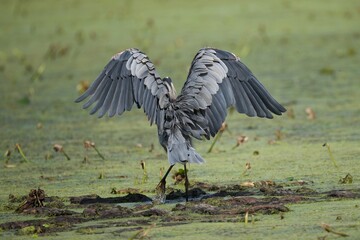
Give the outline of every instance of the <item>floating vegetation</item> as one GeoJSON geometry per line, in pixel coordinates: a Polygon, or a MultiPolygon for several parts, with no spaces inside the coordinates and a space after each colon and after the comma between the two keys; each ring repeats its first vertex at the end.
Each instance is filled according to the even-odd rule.
{"type": "Polygon", "coordinates": [[[26,61],[26,57],[25,53],[21,50],[17,48],[14,48],[12,49],[11,58],[21,63],[24,63],[26,61]]]}
{"type": "Polygon", "coordinates": [[[340,178],[339,183],[342,184],[352,184],[353,182],[353,178],[351,174],[349,172],[344,178],[340,178]]]}
{"type": "Polygon", "coordinates": [[[76,87],[77,91],[79,94],[83,94],[89,87],[89,83],[90,84],[88,80],[81,80],[77,85],[76,87]]]}
{"type": "Polygon", "coordinates": [[[245,165],[245,169],[242,174],[244,176],[248,176],[250,172],[251,166],[250,162],[247,162],[245,165]]]}
{"type": "Polygon", "coordinates": [[[307,107],[305,110],[306,115],[307,113],[307,119],[310,120],[314,120],[316,119],[316,115],[314,110],[310,107],[307,107]]]}
{"type": "Polygon", "coordinates": [[[70,47],[69,45],[65,45],[58,43],[53,43],[49,45],[47,52],[46,52],[44,57],[45,59],[49,59],[54,60],[60,57],[64,57],[65,56],[69,53],[70,47]]]}
{"type": "Polygon", "coordinates": [[[149,238],[148,234],[152,228],[153,229],[156,225],[155,223],[153,224],[149,227],[144,229],[142,229],[129,238],[129,240],[140,239],[147,239],[149,238]]]}
{"type": "Polygon", "coordinates": [[[344,237],[348,237],[349,235],[345,233],[344,233],[334,230],[335,229],[328,224],[324,223],[322,223],[321,226],[326,232],[332,233],[336,235],[344,237]]]}
{"type": "Polygon", "coordinates": [[[246,136],[242,135],[238,137],[237,140],[236,145],[231,149],[234,149],[238,147],[248,141],[250,139],[246,136]]]}
{"type": "Polygon", "coordinates": [[[83,31],[82,30],[78,30],[77,32],[76,30],[75,37],[76,42],[80,45],[84,44],[85,40],[85,35],[83,31]]]}
{"type": "Polygon", "coordinates": [[[336,51],[336,55],[341,58],[348,57],[353,57],[357,54],[357,50],[355,48],[351,47],[349,47],[349,48],[336,51]]]}
{"type": "Polygon", "coordinates": [[[335,70],[331,67],[324,67],[320,69],[319,72],[320,74],[325,75],[330,75],[330,76],[335,74],[335,70]]]}
{"type": "MultiPolygon", "coordinates": [[[[0,15],[3,22],[0,55],[1,134],[2,144],[0,174],[1,189],[0,202],[1,217],[0,238],[62,238],[66,239],[107,238],[128,239],[157,222],[144,239],[176,239],[194,236],[199,239],[218,238],[236,239],[242,236],[255,239],[356,239],[359,234],[360,191],[359,186],[359,109],[358,97],[360,52],[359,5],[356,1],[337,2],[276,0],[250,3],[240,9],[237,2],[207,1],[205,5],[195,1],[177,2],[174,6],[166,1],[115,1],[112,5],[94,1],[1,1],[0,15]],[[160,75],[172,74],[177,88],[186,75],[194,51],[203,46],[211,46],[229,50],[246,59],[259,74],[260,79],[287,109],[283,117],[276,116],[271,120],[248,118],[231,107],[228,112],[227,123],[234,136],[223,133],[214,146],[211,153],[206,153],[214,139],[209,142],[194,142],[207,161],[204,166],[191,165],[194,177],[192,184],[199,180],[207,185],[204,195],[189,195],[191,201],[185,204],[183,186],[184,181],[174,186],[171,176],[166,193],[174,192],[164,205],[152,205],[151,200],[156,194],[154,187],[165,173],[168,167],[165,154],[150,133],[156,131],[156,126],[143,130],[147,123],[142,111],[126,112],[126,118],[104,118],[102,122],[78,113],[80,107],[71,104],[78,93],[89,87],[87,81],[91,81],[102,66],[98,64],[112,52],[135,46],[152,56],[152,62],[162,64],[156,69],[160,75]],[[30,189],[39,187],[47,192],[43,207],[35,207],[25,213],[14,213],[15,209],[26,199],[30,189]],[[83,140],[94,140],[98,149],[107,160],[102,160],[93,149],[84,150],[83,140]],[[141,184],[143,173],[140,164],[143,158],[149,178],[146,184],[134,185],[134,177],[141,184]],[[54,143],[60,143],[71,157],[71,161],[52,149],[54,143]],[[78,197],[98,193],[91,201],[71,202],[69,196],[78,197]],[[147,202],[135,202],[136,191],[131,188],[147,194],[147,202]],[[65,203],[64,209],[49,207],[56,197],[65,203]],[[234,150],[239,135],[247,135],[249,140],[234,150]],[[26,163],[14,147],[17,142],[30,163],[26,163]],[[316,115],[307,119],[306,107],[311,107],[316,115]],[[327,141],[338,168],[335,167],[327,146],[320,148],[327,141]],[[126,195],[134,196],[124,204],[119,204],[126,195]],[[86,153],[91,164],[81,164],[86,153]],[[350,237],[342,237],[326,230],[344,233],[350,237]],[[276,128],[284,135],[281,140],[277,140],[276,128]],[[274,180],[277,184],[266,183],[259,180],[274,180]],[[119,195],[109,194],[113,186],[119,195]],[[136,142],[142,142],[143,148],[134,147],[136,142]],[[9,198],[11,194],[17,195],[17,202],[9,198]],[[321,228],[322,221],[331,226],[321,228]],[[45,69],[36,73],[42,63],[45,69]],[[213,34],[218,29],[225,34],[213,34]],[[252,169],[246,171],[248,161],[252,169]],[[299,39],[298,29],[303,30],[299,39]],[[244,225],[246,214],[248,224],[244,225]]],[[[177,164],[170,176],[183,166],[177,164]]]]}
{"type": "Polygon", "coordinates": [[[287,110],[286,115],[287,113],[287,116],[291,119],[295,119],[295,113],[293,108],[292,107],[288,107],[287,110]]]}
{"type": "MultiPolygon", "coordinates": [[[[180,183],[184,180],[185,180],[185,175],[186,177],[185,170],[181,168],[179,168],[178,171],[174,172],[174,175],[173,173],[172,177],[175,181],[175,184],[179,184],[180,183]]],[[[188,168],[186,171],[188,172],[188,168]]]]}
{"type": "Polygon", "coordinates": [[[53,158],[53,155],[49,152],[47,152],[44,156],[45,161],[46,160],[49,160],[53,158]]]}
{"type": "Polygon", "coordinates": [[[132,188],[120,189],[112,188],[111,193],[112,194],[131,194],[140,193],[144,191],[140,191],[142,190],[136,188],[132,188]]]}
{"type": "Polygon", "coordinates": [[[146,165],[144,160],[141,160],[140,163],[142,170],[143,170],[142,183],[146,183],[148,180],[149,179],[148,174],[146,169],[146,165]]]}
{"type": "Polygon", "coordinates": [[[63,146],[59,144],[55,144],[54,143],[53,148],[55,152],[59,152],[63,154],[66,158],[67,160],[71,160],[67,153],[65,152],[63,146]]]}
{"type": "Polygon", "coordinates": [[[21,97],[18,101],[19,104],[24,105],[29,105],[31,102],[31,100],[35,93],[35,90],[33,88],[29,88],[26,94],[23,95],[23,97],[21,97]]]}
{"type": "Polygon", "coordinates": [[[220,139],[224,131],[228,129],[228,124],[225,122],[223,122],[221,128],[220,127],[219,131],[214,138],[214,139],[208,151],[206,152],[210,153],[212,150],[217,141],[220,139]]]}
{"type": "Polygon", "coordinates": [[[330,158],[335,167],[338,168],[337,164],[332,152],[329,144],[328,143],[324,143],[323,146],[324,147],[326,147],[330,158]]]}
{"type": "Polygon", "coordinates": [[[257,156],[261,153],[257,150],[253,151],[253,156],[257,156]]]}
{"type": "Polygon", "coordinates": [[[8,165],[10,161],[11,157],[11,150],[9,149],[7,149],[4,154],[5,160],[5,164],[8,165]]]}
{"type": "Polygon", "coordinates": [[[16,143],[15,146],[15,150],[20,153],[21,156],[24,162],[29,162],[29,161],[26,157],[20,145],[21,144],[16,143]]]}
{"type": "Polygon", "coordinates": [[[245,214],[244,219],[244,223],[247,224],[248,222],[248,218],[249,214],[248,210],[245,214]]]}
{"type": "Polygon", "coordinates": [[[278,141],[282,140],[284,136],[283,132],[279,129],[278,128],[275,132],[275,139],[278,141]]]}
{"type": "Polygon", "coordinates": [[[105,158],[96,147],[95,143],[91,141],[87,140],[85,140],[83,144],[85,149],[87,150],[91,148],[93,148],[97,153],[99,157],[103,160],[105,160],[105,158]]]}
{"type": "Polygon", "coordinates": [[[154,144],[152,142],[150,145],[149,151],[150,153],[153,152],[154,148],[154,144]]]}
{"type": "Polygon", "coordinates": [[[43,62],[42,65],[41,63],[32,75],[30,79],[33,81],[37,81],[42,79],[44,73],[46,68],[46,66],[43,62]]]}

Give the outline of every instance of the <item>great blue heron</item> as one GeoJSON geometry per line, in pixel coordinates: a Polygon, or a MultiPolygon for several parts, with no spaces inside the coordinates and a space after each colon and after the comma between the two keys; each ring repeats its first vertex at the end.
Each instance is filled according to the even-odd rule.
{"type": "Polygon", "coordinates": [[[90,96],[89,100],[82,107],[87,108],[96,102],[89,114],[98,112],[98,116],[102,117],[108,112],[109,117],[131,110],[135,102],[138,109],[142,106],[151,124],[157,124],[159,141],[167,153],[170,166],[157,187],[159,201],[165,201],[165,193],[166,177],[176,163],[184,164],[186,201],[188,201],[188,191],[189,183],[186,168],[186,163],[203,163],[204,159],[196,152],[192,145],[192,138],[200,139],[214,137],[222,126],[227,114],[227,109],[231,106],[235,107],[238,112],[252,117],[254,116],[272,118],[272,113],[280,115],[287,110],[277,102],[238,57],[227,51],[211,48],[200,49],[192,62],[187,79],[178,97],[170,77],[161,78],[156,71],[154,65],[144,53],[137,49],[131,48],[114,55],[97,78],[86,91],[75,102],[80,102],[90,96]]]}

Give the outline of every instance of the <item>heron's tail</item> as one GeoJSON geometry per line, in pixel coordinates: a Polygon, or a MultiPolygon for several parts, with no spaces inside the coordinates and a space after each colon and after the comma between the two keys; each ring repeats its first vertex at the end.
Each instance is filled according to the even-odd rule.
{"type": "Polygon", "coordinates": [[[180,131],[176,131],[169,135],[169,137],[167,150],[169,163],[172,165],[176,163],[185,163],[183,162],[187,161],[190,163],[196,163],[200,164],[205,162],[205,161],[195,150],[191,145],[189,141],[186,140],[183,136],[180,131]]]}

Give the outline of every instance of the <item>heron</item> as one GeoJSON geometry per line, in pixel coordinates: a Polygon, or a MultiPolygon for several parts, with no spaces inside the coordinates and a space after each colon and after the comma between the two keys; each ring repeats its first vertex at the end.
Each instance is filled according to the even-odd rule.
{"type": "Polygon", "coordinates": [[[226,118],[228,108],[233,107],[240,113],[245,114],[250,117],[273,118],[273,114],[280,115],[287,110],[273,98],[263,85],[253,74],[247,66],[234,53],[214,48],[207,47],[199,50],[193,60],[186,80],[178,96],[170,77],[161,78],[157,72],[154,65],[145,53],[136,48],[127,49],[113,56],[96,79],[82,95],[74,101],[79,102],[88,99],[83,106],[84,110],[94,104],[89,114],[98,113],[98,117],[102,117],[107,113],[109,117],[122,114],[125,110],[130,111],[134,105],[143,109],[151,125],[156,124],[160,144],[166,152],[170,166],[156,188],[157,194],[155,199],[161,202],[165,202],[165,196],[166,178],[176,163],[184,165],[185,183],[185,197],[188,202],[189,181],[187,174],[186,163],[203,163],[204,159],[193,147],[193,139],[208,140],[217,134],[226,118]]]}

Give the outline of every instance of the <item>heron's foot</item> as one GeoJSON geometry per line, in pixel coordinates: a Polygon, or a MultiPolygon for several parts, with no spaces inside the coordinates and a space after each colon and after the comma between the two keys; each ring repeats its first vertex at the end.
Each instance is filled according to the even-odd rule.
{"type": "Polygon", "coordinates": [[[154,203],[157,204],[161,204],[165,203],[166,199],[166,193],[165,195],[166,185],[166,181],[160,181],[155,190],[156,190],[156,195],[154,199],[153,200],[154,203]]]}

